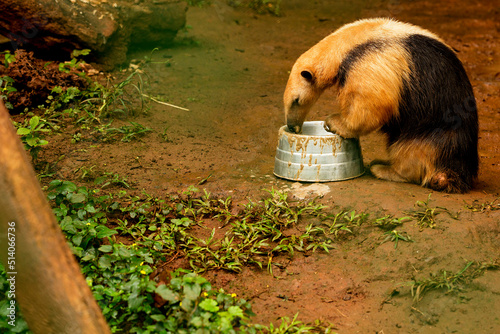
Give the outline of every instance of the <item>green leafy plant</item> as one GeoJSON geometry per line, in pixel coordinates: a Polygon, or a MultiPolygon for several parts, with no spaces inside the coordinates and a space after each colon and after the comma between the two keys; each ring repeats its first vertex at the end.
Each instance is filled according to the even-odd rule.
{"type": "MultiPolygon", "coordinates": [[[[195,273],[211,269],[239,271],[246,265],[267,266],[272,274],[273,258],[281,254],[320,249],[328,250],[333,242],[327,230],[312,223],[307,225],[305,231],[289,233],[290,228],[299,229],[299,218],[303,216],[319,217],[324,206],[311,202],[291,203],[286,193],[270,190],[267,197],[258,202],[250,202],[238,213],[233,212],[231,198],[215,198],[205,190],[202,194],[196,187],[190,187],[184,192],[161,199],[144,193],[140,196],[131,196],[124,190],[113,193],[102,194],[102,189],[91,190],[68,181],[55,180],[50,183],[47,192],[57,219],[103,312],[112,332],[149,333],[175,332],[180,333],[204,332],[211,333],[255,333],[259,332],[288,333],[301,333],[313,328],[317,331],[321,324],[302,324],[295,315],[292,321],[284,317],[278,327],[250,324],[251,306],[248,302],[222,290],[214,291],[205,279],[195,273]],[[158,265],[168,262],[181,254],[190,262],[193,271],[180,270],[173,273],[170,282],[156,280],[155,271],[158,265]],[[222,225],[227,227],[227,232],[221,237],[216,237],[215,228],[206,239],[193,236],[193,227],[202,227],[205,219],[219,219],[222,225]]],[[[355,222],[365,216],[349,212],[344,219],[355,222]]]]}
{"type": "MultiPolygon", "coordinates": [[[[82,65],[86,62],[80,59],[79,58],[79,57],[89,55],[91,51],[90,49],[84,49],[82,50],[73,50],[71,54],[71,60],[63,63],[59,63],[59,69],[60,71],[66,73],[70,73],[73,69],[73,71],[77,70],[76,71],[80,70],[82,65]]],[[[84,72],[80,72],[78,73],[82,73],[84,72]]]]}
{"type": "Polygon", "coordinates": [[[1,77],[0,78],[0,97],[4,102],[7,109],[13,109],[13,108],[12,104],[8,101],[8,97],[11,93],[16,92],[17,92],[17,89],[13,86],[14,82],[14,81],[11,77],[7,76],[3,76],[1,77]]]}
{"type": "Polygon", "coordinates": [[[24,126],[19,126],[17,129],[17,133],[25,147],[25,149],[29,151],[33,159],[36,160],[41,147],[48,144],[48,141],[43,138],[42,134],[45,133],[50,132],[50,129],[48,129],[48,123],[43,119],[38,116],[33,116],[29,121],[25,122],[24,126]]]}
{"type": "Polygon", "coordinates": [[[54,201],[54,212],[59,221],[61,227],[67,238],[71,240],[74,254],[86,260],[94,258],[98,248],[102,243],[101,239],[117,234],[116,230],[111,229],[106,226],[107,220],[105,210],[105,203],[110,198],[106,195],[100,197],[96,197],[93,192],[84,187],[77,187],[73,182],[56,180],[51,182],[48,188],[48,199],[54,201]]]}
{"type": "Polygon", "coordinates": [[[4,57],[3,63],[6,68],[8,68],[10,64],[16,61],[16,59],[15,55],[10,52],[10,50],[5,50],[7,51],[0,52],[0,55],[3,55],[4,57]]]}
{"type": "Polygon", "coordinates": [[[145,83],[142,78],[140,70],[134,71],[122,80],[112,84],[109,79],[105,84],[98,80],[94,81],[79,69],[85,63],[77,59],[75,55],[72,61],[60,64],[60,70],[64,72],[72,71],[83,76],[88,82],[88,86],[84,88],[55,86],[46,100],[46,104],[38,107],[44,111],[45,117],[52,119],[64,119],[69,116],[73,119],[75,124],[80,126],[81,130],[80,135],[75,141],[81,140],[88,130],[94,130],[89,133],[105,141],[121,133],[123,142],[128,142],[143,135],[152,130],[131,120],[130,125],[125,125],[118,128],[112,128],[109,118],[118,116],[123,117],[136,114],[136,110],[146,111],[149,107],[149,99],[145,98],[144,89],[145,83]]]}
{"type": "Polygon", "coordinates": [[[210,284],[203,278],[187,271],[175,272],[169,285],[158,285],[149,278],[156,258],[161,256],[163,250],[168,252],[178,248],[186,234],[185,229],[190,227],[193,222],[186,218],[170,220],[172,224],[161,224],[170,210],[165,206],[152,217],[159,218],[159,222],[149,222],[143,218],[150,216],[151,205],[166,205],[163,201],[148,198],[143,204],[137,197],[130,198],[131,205],[123,207],[110,195],[96,196],[98,193],[65,181],[53,181],[49,187],[49,199],[54,202],[55,207],[54,211],[76,255],[79,259],[82,270],[113,332],[120,331],[127,323],[135,323],[128,331],[132,333],[157,333],[165,330],[178,333],[189,333],[201,328],[210,332],[231,332],[236,328],[245,328],[252,313],[250,305],[246,301],[237,299],[221,290],[217,292],[211,290],[210,284]],[[124,219],[114,230],[108,227],[111,212],[115,216],[117,211],[128,216],[135,223],[127,223],[124,219]],[[124,236],[131,235],[135,242],[128,245],[115,242],[114,235],[119,233],[124,236]],[[160,308],[154,306],[154,294],[159,295],[166,303],[160,308]]]}
{"type": "Polygon", "coordinates": [[[26,321],[24,320],[20,311],[17,303],[12,306],[10,302],[14,297],[9,293],[11,292],[10,285],[11,284],[7,279],[7,274],[4,266],[0,262],[0,332],[5,333],[20,333],[27,334],[31,333],[28,328],[26,321]],[[15,320],[11,315],[15,313],[15,320]],[[13,306],[15,309],[11,312],[13,306]]]}
{"type": "Polygon", "coordinates": [[[163,327],[170,332],[175,333],[235,333],[239,331],[245,332],[250,329],[249,318],[254,315],[250,304],[243,299],[237,299],[235,294],[229,294],[222,290],[216,291],[212,290],[210,283],[204,278],[188,271],[178,270],[172,274],[170,285],[159,285],[155,291],[166,303],[160,308],[164,313],[155,317],[158,321],[163,321],[163,327]]]}
{"type": "Polygon", "coordinates": [[[169,138],[169,136],[167,132],[169,128],[170,127],[166,127],[163,131],[161,135],[160,136],[163,140],[165,142],[172,142],[169,138]]]}

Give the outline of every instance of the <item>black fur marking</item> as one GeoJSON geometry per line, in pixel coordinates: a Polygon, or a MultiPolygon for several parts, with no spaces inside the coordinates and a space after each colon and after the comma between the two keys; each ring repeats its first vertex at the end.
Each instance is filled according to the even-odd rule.
{"type": "Polygon", "coordinates": [[[338,81],[340,88],[344,87],[346,83],[349,72],[357,61],[364,57],[367,53],[376,51],[380,50],[384,47],[385,43],[382,41],[375,40],[373,41],[369,41],[358,45],[348,52],[346,56],[341,63],[339,67],[338,73],[336,77],[338,81]]]}
{"type": "MultiPolygon", "coordinates": [[[[408,140],[417,139],[429,141],[438,149],[436,167],[445,173],[456,174],[464,184],[460,187],[470,188],[474,179],[477,175],[479,162],[477,149],[478,137],[478,120],[476,104],[472,87],[462,64],[453,51],[441,42],[426,36],[416,34],[405,38],[402,42],[410,57],[411,63],[411,74],[408,82],[404,82],[399,110],[399,117],[391,119],[388,124],[383,126],[382,131],[388,134],[389,145],[401,140],[408,140]]],[[[461,189],[465,191],[470,189],[461,189]]]]}

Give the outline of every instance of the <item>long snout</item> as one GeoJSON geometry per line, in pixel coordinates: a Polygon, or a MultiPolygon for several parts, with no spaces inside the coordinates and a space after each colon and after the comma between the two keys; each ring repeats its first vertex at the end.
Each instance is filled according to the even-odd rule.
{"type": "Polygon", "coordinates": [[[288,122],[287,120],[287,126],[290,132],[298,134],[300,133],[302,128],[302,124],[298,125],[299,124],[292,122],[288,122]]]}
{"type": "Polygon", "coordinates": [[[285,108],[286,122],[288,128],[290,132],[295,133],[300,133],[305,119],[305,116],[306,112],[304,112],[303,108],[302,108],[295,103],[291,103],[293,104],[288,108],[285,108]]]}

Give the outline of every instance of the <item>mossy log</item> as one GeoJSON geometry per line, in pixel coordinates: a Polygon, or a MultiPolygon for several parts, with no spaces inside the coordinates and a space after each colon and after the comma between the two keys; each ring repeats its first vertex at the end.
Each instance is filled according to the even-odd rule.
{"type": "Polygon", "coordinates": [[[72,50],[87,48],[93,50],[95,55],[105,64],[110,66],[124,62],[130,44],[148,45],[153,47],[160,46],[170,43],[178,31],[185,26],[187,6],[185,1],[173,0],[1,0],[0,5],[0,34],[10,38],[13,49],[22,48],[37,51],[51,58],[68,56],[72,50]]]}
{"type": "Polygon", "coordinates": [[[10,287],[8,291],[9,307],[8,321],[13,321],[21,315],[15,313],[15,304],[18,303],[31,331],[36,334],[60,333],[103,334],[110,333],[109,329],[99,307],[92,294],[69,247],[43,192],[40,187],[31,164],[11,122],[8,112],[0,99],[0,157],[0,190],[0,259],[6,270],[10,287]]]}

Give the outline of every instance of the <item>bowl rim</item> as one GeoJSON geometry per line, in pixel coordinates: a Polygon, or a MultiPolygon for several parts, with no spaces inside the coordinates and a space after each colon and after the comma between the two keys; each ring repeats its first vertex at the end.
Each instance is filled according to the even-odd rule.
{"type": "MultiPolygon", "coordinates": [[[[323,135],[311,135],[301,134],[303,133],[298,134],[290,132],[288,127],[287,125],[283,125],[280,129],[280,133],[286,134],[287,136],[303,138],[333,138],[337,137],[341,139],[347,139],[345,138],[340,136],[340,135],[330,132],[327,131],[327,134],[323,135]]],[[[310,123],[309,124],[313,123],[320,124],[323,128],[324,122],[324,121],[306,121],[302,124],[310,123]]]]}
{"type": "Polygon", "coordinates": [[[366,171],[364,167],[363,170],[360,174],[348,177],[343,178],[323,179],[314,179],[300,178],[302,177],[296,178],[280,175],[275,171],[273,171],[273,175],[281,179],[297,182],[312,183],[321,183],[336,182],[340,182],[358,178],[364,175],[366,171]]]}

